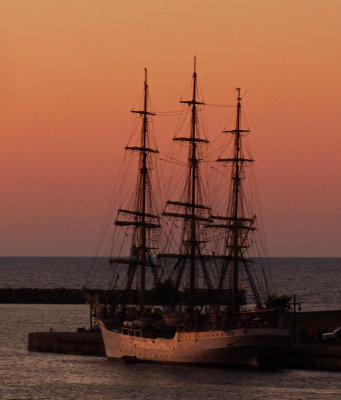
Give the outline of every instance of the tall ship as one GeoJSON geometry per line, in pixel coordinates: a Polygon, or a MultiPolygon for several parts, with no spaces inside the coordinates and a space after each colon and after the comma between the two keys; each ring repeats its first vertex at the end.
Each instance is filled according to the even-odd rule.
{"type": "Polygon", "coordinates": [[[200,115],[205,103],[199,96],[197,69],[195,59],[189,99],[181,100],[189,124],[185,135],[180,132],[172,139],[186,149],[187,157],[179,162],[182,172],[172,193],[173,198],[167,198],[161,212],[158,200],[160,192],[153,175],[156,171],[158,151],[151,135],[151,121],[155,113],[149,109],[149,90],[146,69],[141,110],[131,111],[138,116],[138,142],[126,146],[125,150],[134,154],[137,162],[137,174],[130,201],[118,208],[115,223],[115,234],[112,243],[114,254],[108,259],[112,270],[111,291],[104,296],[92,296],[97,320],[102,332],[107,358],[130,361],[195,364],[268,366],[276,364],[289,343],[289,336],[279,309],[269,307],[267,299],[271,292],[268,278],[260,258],[253,256],[254,235],[257,231],[257,219],[251,210],[245,186],[249,169],[254,160],[245,151],[244,140],[250,131],[243,126],[241,89],[237,88],[233,126],[223,131],[223,140],[230,138],[229,154],[220,153],[217,159],[207,161],[209,144],[200,122],[200,115]],[[204,170],[208,165],[220,175],[220,185],[204,170]]]}

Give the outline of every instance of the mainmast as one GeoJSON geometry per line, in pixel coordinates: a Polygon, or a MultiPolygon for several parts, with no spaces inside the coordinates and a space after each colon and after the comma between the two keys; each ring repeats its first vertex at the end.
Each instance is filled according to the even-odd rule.
{"type": "MultiPolygon", "coordinates": [[[[197,82],[196,59],[194,57],[194,65],[192,93],[192,99],[179,102],[188,105],[191,109],[191,128],[189,137],[176,137],[173,141],[181,141],[189,143],[188,170],[189,172],[187,180],[187,198],[185,202],[177,201],[168,201],[167,204],[184,208],[183,212],[164,212],[163,215],[185,219],[184,230],[189,229],[184,237],[183,246],[185,254],[180,254],[180,260],[176,266],[179,270],[177,281],[179,283],[186,260],[189,261],[189,280],[188,307],[192,309],[195,304],[196,274],[196,261],[200,256],[200,240],[198,240],[198,223],[208,222],[210,218],[206,218],[199,214],[204,210],[208,211],[211,209],[200,203],[201,196],[199,194],[200,188],[198,182],[200,178],[199,167],[198,148],[198,144],[208,143],[208,141],[199,137],[197,129],[198,117],[198,105],[203,105],[204,103],[197,100],[197,82]],[[180,269],[179,263],[183,263],[180,269]]],[[[209,280],[208,274],[206,273],[207,279],[209,280]]],[[[207,268],[203,265],[204,270],[207,268]]]]}
{"type": "Polygon", "coordinates": [[[190,239],[189,243],[190,249],[190,269],[189,292],[189,307],[193,307],[196,271],[195,272],[196,256],[197,239],[196,228],[196,222],[195,218],[196,212],[195,206],[196,202],[196,183],[198,164],[196,146],[196,133],[197,111],[197,101],[196,103],[197,85],[196,58],[194,58],[193,87],[192,101],[182,101],[192,106],[191,125],[190,155],[189,162],[191,177],[190,183],[191,187],[191,206],[190,239]]]}
{"type": "MultiPolygon", "coordinates": [[[[135,273],[136,267],[140,266],[139,293],[139,310],[143,313],[145,306],[145,296],[146,268],[148,261],[148,232],[150,229],[159,228],[158,217],[147,210],[147,207],[150,202],[151,195],[150,178],[148,163],[149,158],[152,153],[158,153],[158,151],[149,147],[149,140],[148,136],[149,130],[149,116],[156,115],[148,111],[148,92],[147,69],[145,69],[143,104],[143,110],[137,111],[133,110],[132,113],[136,113],[142,115],[142,121],[140,137],[140,147],[126,147],[126,150],[136,151],[139,152],[139,170],[136,195],[135,204],[135,210],[129,210],[119,209],[119,213],[127,214],[134,217],[133,221],[119,220],[114,221],[116,225],[125,226],[132,225],[134,228],[133,240],[131,252],[132,261],[130,262],[131,266],[128,275],[128,280],[127,289],[130,289],[135,273]]],[[[116,263],[120,260],[114,260],[116,263]]]]}

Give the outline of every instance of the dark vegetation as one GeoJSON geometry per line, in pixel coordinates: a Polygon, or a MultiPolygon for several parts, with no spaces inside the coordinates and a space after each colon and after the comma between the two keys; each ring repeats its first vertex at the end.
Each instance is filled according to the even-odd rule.
{"type": "Polygon", "coordinates": [[[267,309],[275,309],[281,311],[289,311],[291,308],[291,297],[286,295],[278,296],[274,294],[270,295],[269,295],[265,303],[267,309]]]}

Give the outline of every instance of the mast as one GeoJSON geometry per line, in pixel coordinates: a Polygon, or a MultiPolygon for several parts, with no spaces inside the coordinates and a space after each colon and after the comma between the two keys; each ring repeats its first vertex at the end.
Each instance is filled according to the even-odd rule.
{"type": "Polygon", "coordinates": [[[192,309],[195,304],[196,274],[196,260],[201,257],[200,252],[200,242],[198,239],[198,223],[208,222],[211,220],[202,216],[200,212],[204,210],[207,212],[211,209],[200,203],[200,185],[197,183],[200,178],[198,152],[198,145],[204,143],[208,143],[208,141],[199,137],[197,128],[198,110],[198,105],[203,105],[204,103],[197,100],[197,83],[196,56],[194,59],[194,67],[192,89],[192,99],[179,102],[188,105],[191,109],[190,137],[177,137],[172,140],[187,142],[189,146],[188,160],[187,197],[186,201],[168,201],[167,204],[184,208],[183,212],[164,212],[163,215],[185,219],[183,238],[184,254],[179,255],[178,264],[175,265],[179,268],[176,286],[178,286],[183,271],[185,260],[189,260],[188,307],[192,309]],[[181,267],[178,266],[182,263],[181,267]]]}
{"type": "Polygon", "coordinates": [[[245,158],[243,152],[243,144],[242,139],[245,133],[251,132],[242,128],[241,115],[241,97],[240,93],[241,89],[237,88],[236,122],[234,130],[227,130],[222,132],[233,134],[233,154],[231,158],[221,158],[216,161],[232,164],[230,179],[231,183],[227,214],[226,216],[211,216],[212,221],[219,220],[223,223],[215,223],[208,225],[211,228],[217,228],[226,230],[225,245],[228,250],[228,254],[225,258],[227,263],[222,270],[218,285],[221,289],[225,278],[228,264],[231,264],[230,275],[230,295],[229,304],[233,313],[238,312],[240,305],[239,291],[240,287],[240,274],[242,267],[246,275],[248,280],[258,307],[263,303],[254,277],[251,269],[250,264],[255,262],[246,257],[246,251],[250,247],[248,239],[250,232],[255,231],[255,224],[256,216],[249,216],[245,215],[245,203],[244,192],[242,183],[245,178],[245,164],[253,162],[253,158],[245,158]]]}
{"type": "Polygon", "coordinates": [[[253,230],[254,218],[245,218],[244,211],[242,193],[242,182],[244,170],[244,166],[246,162],[253,162],[252,159],[243,158],[242,139],[242,134],[250,131],[241,129],[241,99],[240,88],[236,88],[237,93],[236,120],[235,129],[228,131],[224,131],[224,133],[230,133],[234,136],[233,153],[233,158],[217,160],[232,163],[232,168],[231,177],[232,185],[230,209],[228,217],[230,224],[225,226],[231,234],[228,241],[229,252],[232,263],[230,287],[231,291],[230,303],[232,312],[238,312],[240,307],[239,294],[239,277],[242,264],[247,270],[247,264],[248,260],[245,260],[243,256],[243,250],[248,247],[246,241],[248,233],[253,230]]]}
{"type": "Polygon", "coordinates": [[[244,266],[258,304],[259,295],[249,270],[249,260],[244,259],[243,249],[249,247],[245,244],[249,232],[256,229],[253,227],[255,218],[245,218],[244,211],[242,193],[242,182],[244,170],[244,166],[246,162],[253,162],[253,159],[243,158],[242,139],[242,134],[250,131],[241,128],[241,103],[240,88],[236,88],[237,94],[237,112],[235,129],[231,131],[223,131],[226,133],[232,133],[234,137],[234,151],[233,158],[219,161],[225,161],[232,162],[232,170],[231,174],[232,186],[231,212],[230,217],[232,222],[230,228],[231,234],[231,238],[228,244],[232,261],[231,282],[230,281],[231,296],[230,303],[232,312],[238,312],[240,304],[239,299],[239,278],[241,267],[244,266]]]}
{"type": "Polygon", "coordinates": [[[190,252],[190,266],[189,289],[188,307],[193,307],[194,303],[195,280],[196,276],[196,267],[195,269],[196,261],[197,235],[196,226],[196,190],[197,184],[196,184],[198,164],[196,140],[197,107],[197,100],[196,102],[197,86],[196,57],[194,57],[193,87],[192,96],[192,100],[186,101],[181,101],[181,103],[186,103],[192,107],[191,114],[191,132],[189,144],[189,160],[190,182],[190,208],[191,212],[190,227],[190,238],[189,242],[190,252]]]}
{"type": "MultiPolygon", "coordinates": [[[[141,208],[142,215],[141,238],[140,247],[141,255],[140,278],[139,308],[141,312],[143,312],[145,303],[145,275],[146,271],[147,251],[147,245],[146,218],[146,204],[147,182],[147,176],[148,172],[147,167],[147,152],[143,150],[142,155],[142,166],[140,170],[141,175],[142,179],[142,210],[141,208]]],[[[142,148],[146,150],[146,141],[148,130],[147,106],[148,96],[147,69],[145,68],[144,95],[143,122],[142,126],[141,143],[142,148]]]]}
{"type": "Polygon", "coordinates": [[[189,307],[193,306],[194,295],[195,285],[195,276],[196,248],[197,244],[196,237],[196,227],[195,214],[196,210],[195,206],[196,202],[196,182],[198,163],[196,151],[196,128],[197,108],[196,99],[197,83],[196,62],[196,58],[194,58],[193,86],[192,106],[191,127],[191,137],[190,148],[191,156],[189,160],[191,173],[192,177],[191,182],[192,186],[191,191],[191,217],[192,215],[191,224],[190,249],[190,271],[189,294],[189,307]]]}
{"type": "MultiPolygon", "coordinates": [[[[127,220],[117,219],[114,224],[122,226],[134,226],[133,241],[131,251],[131,260],[127,261],[130,266],[128,277],[127,289],[130,290],[134,277],[136,268],[138,265],[140,270],[139,289],[139,309],[141,313],[144,311],[145,305],[146,275],[146,267],[148,263],[148,254],[149,250],[148,243],[148,231],[155,228],[159,228],[159,217],[155,215],[147,210],[152,192],[150,186],[149,158],[152,153],[158,153],[158,151],[149,147],[149,116],[156,115],[148,111],[148,93],[147,70],[145,67],[143,103],[143,109],[139,111],[130,111],[141,115],[142,121],[140,135],[140,146],[127,146],[125,150],[137,151],[139,154],[139,163],[138,178],[134,210],[119,209],[117,213],[133,218],[133,220],[127,220]]],[[[126,260],[119,260],[115,259],[114,262],[126,262],[126,260]]]]}
{"type": "Polygon", "coordinates": [[[237,113],[235,133],[234,146],[234,162],[233,166],[234,172],[232,177],[233,181],[233,189],[234,194],[233,199],[233,216],[234,220],[233,237],[232,257],[233,259],[232,282],[232,290],[231,294],[232,300],[231,305],[233,313],[234,312],[239,310],[239,299],[238,295],[239,281],[239,255],[240,249],[239,245],[238,214],[239,199],[240,185],[241,184],[240,177],[240,162],[239,164],[240,154],[241,141],[240,134],[241,136],[240,127],[240,119],[241,105],[240,88],[237,88],[237,113]]]}

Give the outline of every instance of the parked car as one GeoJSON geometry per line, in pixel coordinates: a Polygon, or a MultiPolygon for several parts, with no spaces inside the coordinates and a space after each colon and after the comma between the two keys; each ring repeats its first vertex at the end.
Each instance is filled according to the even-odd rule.
{"type": "Polygon", "coordinates": [[[330,333],[326,333],[322,334],[322,340],[327,343],[336,344],[341,344],[341,327],[339,327],[330,333]]]}

